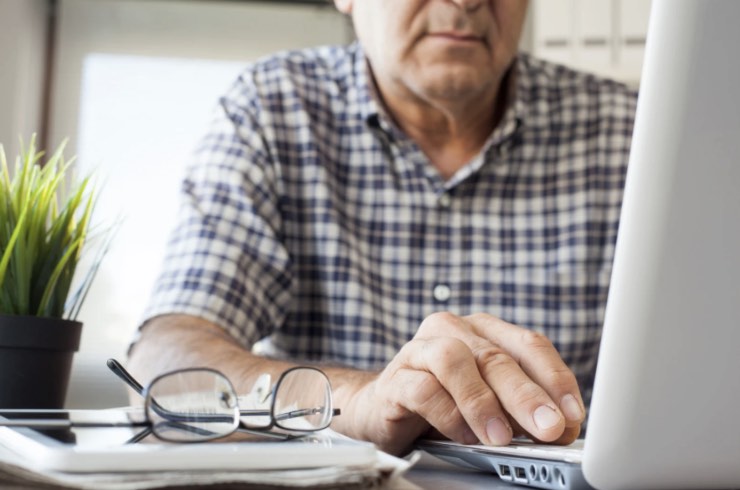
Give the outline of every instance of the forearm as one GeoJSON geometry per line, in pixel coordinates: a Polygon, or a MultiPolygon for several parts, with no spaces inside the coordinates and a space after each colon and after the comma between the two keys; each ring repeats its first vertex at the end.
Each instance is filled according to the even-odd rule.
{"type": "MultiPolygon", "coordinates": [[[[232,382],[239,393],[245,393],[250,390],[257,377],[268,372],[275,380],[284,371],[296,364],[262,357],[254,354],[236,342],[234,338],[217,325],[199,318],[183,315],[169,315],[153,319],[143,327],[140,339],[132,350],[128,363],[128,370],[145,385],[156,376],[167,371],[197,366],[213,368],[225,374],[232,382]]],[[[367,439],[360,420],[353,420],[356,412],[353,408],[357,392],[377,376],[373,373],[338,367],[320,365],[321,369],[329,376],[333,389],[335,406],[342,410],[342,416],[336,418],[332,425],[334,429],[350,436],[367,439]]]]}

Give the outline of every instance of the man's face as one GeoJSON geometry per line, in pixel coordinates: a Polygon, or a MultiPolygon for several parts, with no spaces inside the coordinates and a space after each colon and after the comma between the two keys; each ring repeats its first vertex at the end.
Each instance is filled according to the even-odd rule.
{"type": "Polygon", "coordinates": [[[488,90],[497,90],[503,75],[515,57],[528,4],[528,0],[335,0],[339,9],[352,15],[357,35],[365,50],[381,90],[399,90],[407,95],[412,94],[423,99],[453,99],[484,93],[488,90]]]}

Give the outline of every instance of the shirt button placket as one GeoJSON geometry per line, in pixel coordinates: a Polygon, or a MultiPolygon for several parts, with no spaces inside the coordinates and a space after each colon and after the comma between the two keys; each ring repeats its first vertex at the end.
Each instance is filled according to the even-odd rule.
{"type": "MultiPolygon", "coordinates": [[[[450,300],[452,293],[450,286],[444,283],[437,283],[434,287],[432,293],[434,300],[439,303],[445,303],[450,300]]],[[[447,215],[446,211],[451,207],[451,197],[449,193],[445,192],[438,197],[437,202],[438,206],[441,210],[445,210],[444,215],[447,215]]],[[[447,250],[440,250],[440,259],[447,263],[447,250]]]]}

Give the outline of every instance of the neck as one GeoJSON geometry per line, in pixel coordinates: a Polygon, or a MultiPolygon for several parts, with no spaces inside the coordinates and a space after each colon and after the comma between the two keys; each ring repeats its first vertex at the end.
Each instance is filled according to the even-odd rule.
{"type": "Polygon", "coordinates": [[[507,100],[507,83],[508,77],[504,76],[502,80],[492,89],[482,93],[475,93],[467,97],[452,99],[448,98],[442,99],[427,98],[403,89],[383,89],[383,83],[377,83],[385,106],[401,129],[418,145],[444,179],[449,178],[478,154],[503,115],[507,100]]]}

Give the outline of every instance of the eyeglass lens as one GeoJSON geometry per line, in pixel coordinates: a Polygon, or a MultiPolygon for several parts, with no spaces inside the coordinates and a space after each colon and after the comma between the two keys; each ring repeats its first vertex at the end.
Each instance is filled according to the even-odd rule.
{"type": "Polygon", "coordinates": [[[327,377],[319,370],[308,368],[300,368],[287,371],[281,378],[274,394],[273,416],[278,427],[288,430],[297,431],[314,431],[328,427],[332,417],[332,401],[330,384],[327,377]]]}
{"type": "Polygon", "coordinates": [[[156,379],[147,390],[146,409],[154,433],[162,439],[179,442],[192,442],[213,439],[229,435],[235,431],[239,422],[239,409],[237,405],[237,396],[229,380],[216,371],[203,369],[180,371],[168,374],[156,379]]]}

